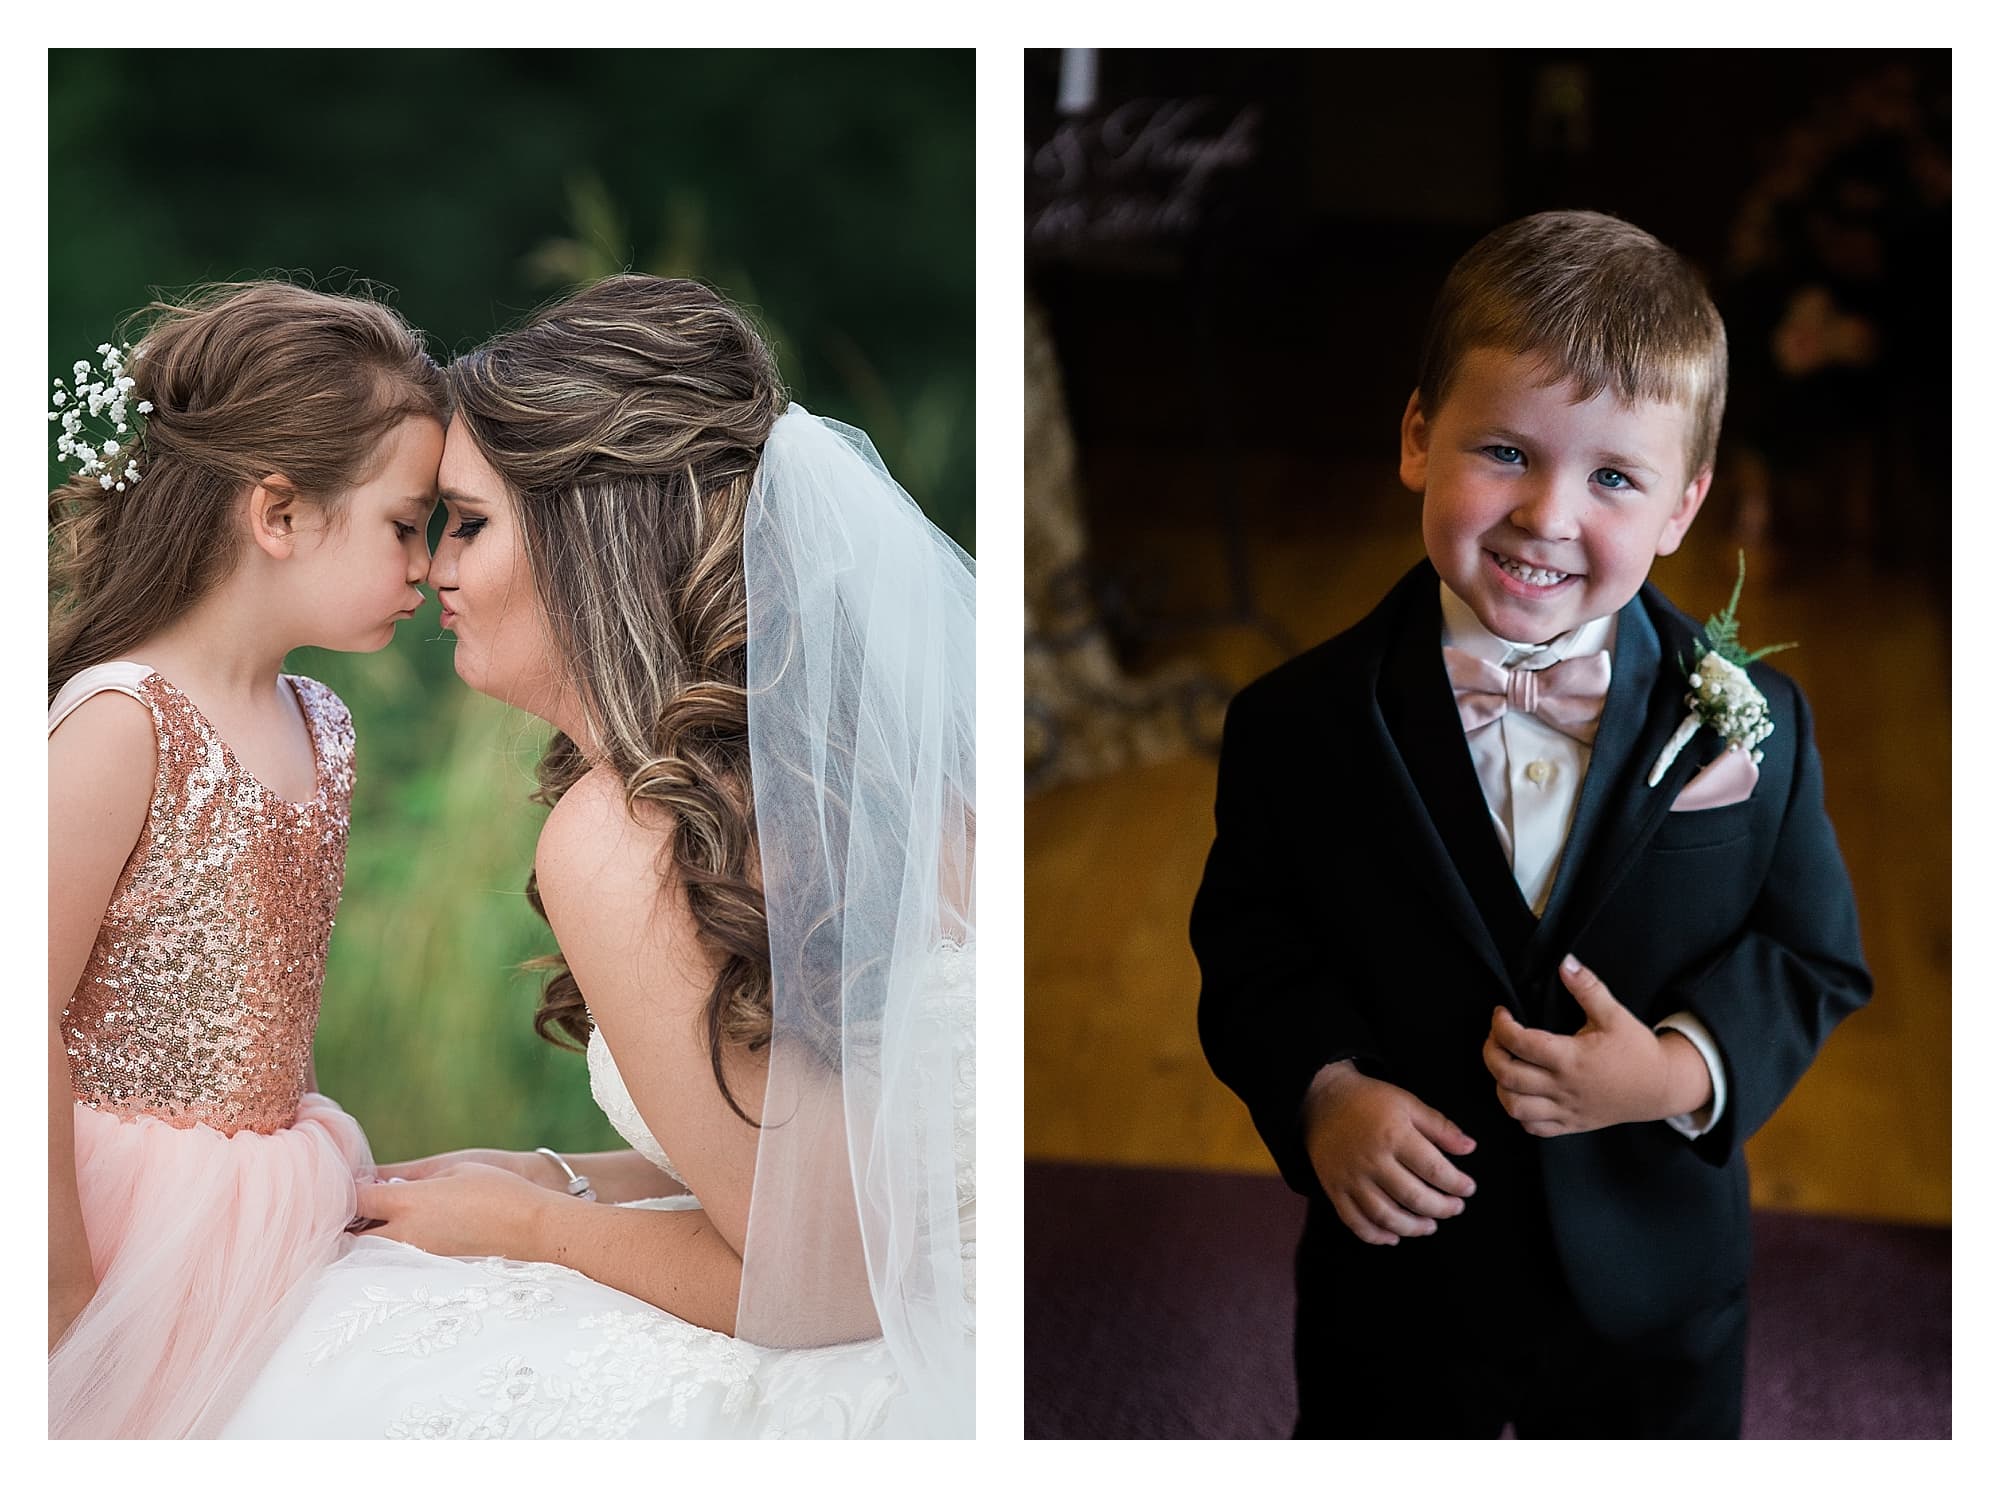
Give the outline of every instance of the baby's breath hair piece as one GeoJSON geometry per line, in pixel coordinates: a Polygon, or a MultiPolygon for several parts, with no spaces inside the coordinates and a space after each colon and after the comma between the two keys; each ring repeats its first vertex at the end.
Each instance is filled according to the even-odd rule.
{"type": "Polygon", "coordinates": [[[140,480],[142,471],[135,457],[140,433],[132,425],[153,410],[150,401],[140,401],[133,410],[127,402],[136,381],[125,372],[125,355],[130,345],[115,346],[108,342],[96,347],[102,363],[94,373],[88,360],[79,358],[72,367],[73,388],[66,389],[61,378],[54,379],[53,410],[48,415],[50,422],[60,421],[61,429],[56,445],[58,461],[76,458],[81,476],[96,476],[101,489],[123,491],[140,480]],[[101,439],[84,431],[85,408],[90,419],[108,421],[108,436],[101,439]],[[122,470],[117,465],[121,454],[124,458],[122,470]]]}

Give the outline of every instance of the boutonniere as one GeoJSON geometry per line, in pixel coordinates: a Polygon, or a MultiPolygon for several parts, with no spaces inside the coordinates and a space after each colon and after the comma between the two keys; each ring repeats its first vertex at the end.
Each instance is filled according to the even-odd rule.
{"type": "Polygon", "coordinates": [[[1762,751],[1756,747],[1774,730],[1767,701],[1744,669],[1763,656],[1794,647],[1796,643],[1780,643],[1749,652],[1739,643],[1736,609],[1745,577],[1745,557],[1739,549],[1739,576],[1727,608],[1706,620],[1703,636],[1694,640],[1695,660],[1686,673],[1692,691],[1685,699],[1690,710],[1652,766],[1647,786],[1656,786],[1684,746],[1704,724],[1714,729],[1728,745],[1750,750],[1753,763],[1761,763],[1762,751]]]}

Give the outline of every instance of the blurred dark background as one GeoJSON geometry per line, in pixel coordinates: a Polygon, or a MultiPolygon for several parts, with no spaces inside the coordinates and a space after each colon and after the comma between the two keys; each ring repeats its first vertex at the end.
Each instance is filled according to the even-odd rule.
{"type": "Polygon", "coordinates": [[[1111,451],[1135,444],[1174,453],[1203,479],[1224,540],[1234,539],[1245,453],[1293,452],[1320,461],[1387,451],[1410,390],[1430,302],[1453,261],[1488,229],[1537,210],[1579,206],[1628,217],[1676,248],[1706,274],[1731,334],[1732,380],[1718,477],[1705,522],[1773,537],[1791,556],[1858,551],[1946,584],[1949,486],[1939,420],[1949,381],[1949,57],[1945,52],[1095,52],[1065,100],[1062,52],[1028,53],[1026,191],[1028,280],[1054,343],[1083,472],[1096,584],[1128,656],[1161,606],[1125,542],[1127,497],[1155,510],[1161,490],[1137,496],[1111,451]]]}
{"type": "MultiPolygon", "coordinates": [[[[865,427],[904,487],[969,551],[973,544],[973,65],[971,52],[205,51],[55,51],[50,54],[50,368],[60,372],[155,294],[207,280],[282,275],[330,289],[367,288],[427,332],[440,359],[483,341],[566,289],[621,269],[702,278],[751,311],[774,339],[792,395],[817,412],[865,427]]],[[[552,941],[521,895],[542,813],[526,800],[546,727],[462,687],[430,607],[379,655],[300,652],[288,665],[330,682],[356,713],[359,756],[347,885],[333,941],[317,1054],[321,1087],[357,1115],[384,1161],[462,1145],[582,1148],[617,1144],[589,1100],[583,1060],[542,1045],[529,1027],[537,980],[515,968],[552,941]]]]}

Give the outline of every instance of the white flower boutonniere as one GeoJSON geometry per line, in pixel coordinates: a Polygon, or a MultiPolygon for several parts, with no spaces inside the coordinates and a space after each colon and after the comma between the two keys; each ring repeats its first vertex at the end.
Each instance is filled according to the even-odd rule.
{"type": "Polygon", "coordinates": [[[1743,668],[1764,656],[1796,646],[1785,642],[1749,652],[1738,642],[1736,610],[1745,576],[1745,557],[1739,549],[1739,576],[1727,608],[1705,622],[1704,635],[1694,641],[1696,663],[1686,672],[1692,691],[1686,700],[1690,710],[1652,766],[1648,779],[1649,788],[1657,785],[1685,745],[1704,724],[1714,729],[1730,745],[1749,750],[1754,763],[1761,763],[1762,751],[1756,747],[1774,731],[1767,701],[1743,668]]]}

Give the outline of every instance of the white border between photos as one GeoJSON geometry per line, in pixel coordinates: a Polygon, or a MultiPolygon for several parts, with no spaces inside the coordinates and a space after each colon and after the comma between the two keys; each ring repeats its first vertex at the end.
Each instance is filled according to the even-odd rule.
{"type": "MultiPolygon", "coordinates": [[[[0,943],[16,947],[17,976],[41,984],[46,966],[46,767],[43,752],[32,746],[31,711],[35,662],[46,660],[46,505],[33,491],[47,469],[47,420],[37,415],[30,435],[27,389],[47,386],[47,127],[45,54],[18,43],[0,54],[0,137],[5,140],[6,181],[16,227],[3,238],[7,281],[22,289],[20,312],[7,322],[4,388],[20,390],[22,404],[9,429],[7,465],[20,477],[0,530],[0,626],[0,698],[4,700],[0,721],[1,778],[19,781],[18,788],[0,795],[0,841],[17,844],[15,852],[0,856],[0,902],[6,917],[0,943]]],[[[23,1281],[6,1299],[0,1333],[8,1342],[0,1415],[7,1442],[46,1442],[45,1371],[30,1355],[33,1255],[46,1252],[46,1189],[27,1175],[32,1134],[46,1131],[46,1061],[35,1059],[25,1018],[6,1048],[6,1126],[19,1134],[17,1219],[6,1231],[0,1266],[23,1281]]],[[[24,1011],[30,994],[21,988],[24,1011]]]]}
{"type": "Polygon", "coordinates": [[[1993,554],[2000,550],[2000,506],[1989,490],[1993,410],[2000,401],[2000,365],[1991,351],[2000,341],[1992,272],[2000,223],[2000,121],[1994,48],[1954,50],[1954,179],[1951,407],[1938,410],[1938,437],[1951,440],[1953,481],[1952,526],[1952,924],[1953,1427],[1957,1441],[1989,1448],[2000,1436],[1995,1407],[2000,1397],[2000,1280],[1993,1262],[2000,1249],[2000,1198],[1996,1198],[1994,1146],[1987,1131],[1996,1114],[1984,1098],[1996,1088],[1994,1060],[2000,1049],[2000,1005],[1993,994],[2000,963],[2000,854],[2000,774],[1994,770],[1993,741],[2000,736],[2000,695],[1983,672],[1980,641],[1995,634],[1993,554]]]}
{"type": "Polygon", "coordinates": [[[978,862],[980,950],[978,1137],[980,1232],[978,1414],[981,1443],[1020,1439],[1023,1416],[1023,749],[1024,591],[1023,558],[1023,336],[1025,295],[1020,158],[1024,105],[1020,49],[988,47],[978,53],[978,329],[977,372],[979,757],[983,784],[978,862]]]}

